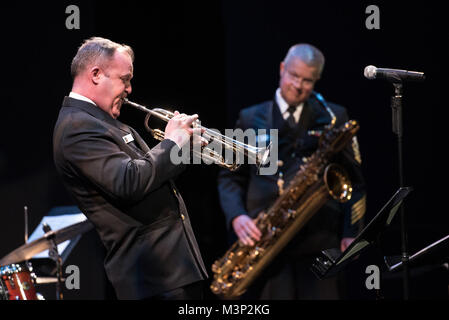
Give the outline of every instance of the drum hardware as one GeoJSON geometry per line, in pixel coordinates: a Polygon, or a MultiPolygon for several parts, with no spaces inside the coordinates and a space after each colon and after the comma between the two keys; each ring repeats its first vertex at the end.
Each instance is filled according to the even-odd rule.
{"type": "Polygon", "coordinates": [[[0,277],[0,301],[3,300],[8,300],[8,293],[6,285],[3,280],[1,276],[0,277]]]}
{"type": "Polygon", "coordinates": [[[28,241],[28,210],[27,206],[24,206],[24,219],[25,231],[24,233],[25,245],[28,241]]]}
{"type": "MultiPolygon", "coordinates": [[[[37,276],[35,280],[35,283],[38,284],[50,284],[59,282],[57,277],[41,277],[37,276]]],[[[61,278],[61,281],[64,282],[65,280],[65,278],[61,278]]]]}
{"type": "MultiPolygon", "coordinates": [[[[44,229],[44,236],[31,242],[26,242],[25,244],[6,255],[0,261],[0,300],[45,300],[43,296],[35,291],[34,284],[56,283],[60,285],[65,280],[60,276],[62,275],[61,268],[62,267],[61,258],[57,251],[57,245],[78,235],[90,230],[94,227],[88,220],[54,231],[49,227],[44,229]],[[49,249],[49,256],[60,264],[57,269],[59,274],[57,278],[45,277],[37,277],[33,271],[31,263],[27,261],[39,253],[49,249]]],[[[62,298],[60,287],[57,291],[57,299],[62,298]]],[[[25,230],[25,239],[28,241],[28,229],[26,225],[25,230]]],[[[25,206],[25,216],[28,216],[28,210],[25,206]]]]}
{"type": "MultiPolygon", "coordinates": [[[[36,276],[30,262],[26,261],[22,263],[15,263],[3,266],[0,266],[0,300],[44,300],[42,295],[36,292],[34,286],[36,280],[36,276]]],[[[25,245],[28,241],[28,210],[27,206],[24,206],[24,218],[25,230],[24,235],[25,245]]]]}
{"type": "Polygon", "coordinates": [[[59,254],[56,241],[55,238],[55,234],[52,230],[50,226],[48,224],[44,223],[42,228],[45,234],[44,236],[45,236],[48,241],[50,246],[49,253],[50,258],[56,263],[57,276],[56,289],[56,300],[62,300],[63,298],[63,294],[61,289],[62,275],[62,260],[60,255],[59,254]]]}
{"type": "Polygon", "coordinates": [[[49,237],[53,237],[57,245],[67,240],[73,239],[76,235],[84,233],[92,229],[93,225],[88,221],[86,220],[55,231],[51,231],[47,233],[42,237],[21,246],[0,259],[0,266],[2,266],[20,262],[30,259],[42,251],[50,249],[51,245],[48,240],[49,237]]]}

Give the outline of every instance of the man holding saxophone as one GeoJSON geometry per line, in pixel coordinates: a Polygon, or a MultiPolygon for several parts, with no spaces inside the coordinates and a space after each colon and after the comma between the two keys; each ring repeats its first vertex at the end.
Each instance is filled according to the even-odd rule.
{"type": "MultiPolygon", "coordinates": [[[[249,128],[278,129],[278,140],[279,168],[277,174],[270,176],[258,175],[253,168],[246,166],[235,172],[220,171],[218,186],[221,205],[225,214],[231,240],[238,239],[242,245],[253,246],[262,236],[254,220],[260,212],[270,207],[309,157],[317,150],[320,132],[331,122],[331,114],[336,116],[335,126],[339,127],[349,120],[345,108],[329,103],[324,106],[319,95],[312,91],[320,77],[324,66],[324,56],[317,48],[308,44],[299,44],[291,47],[280,67],[280,79],[279,86],[272,100],[244,109],[240,113],[236,127],[245,130],[249,128]],[[330,107],[330,113],[325,110],[330,107]]],[[[356,138],[338,155],[339,161],[349,173],[353,186],[352,199],[348,202],[341,204],[333,200],[327,202],[306,224],[249,288],[243,297],[254,299],[336,299],[340,297],[336,279],[317,280],[310,270],[311,259],[324,249],[336,247],[344,250],[354,239],[361,227],[365,210],[365,198],[364,185],[360,167],[361,161],[356,138]]]]}
{"type": "Polygon", "coordinates": [[[95,37],[87,40],[82,44],[72,62],[73,85],[69,96],[64,99],[54,131],[53,141],[55,165],[66,187],[74,197],[80,209],[94,225],[107,251],[104,263],[107,275],[115,289],[118,299],[200,299],[202,295],[202,282],[207,275],[182,197],[172,181],[184,168],[183,164],[174,165],[170,159],[171,148],[180,148],[191,140],[193,123],[198,115],[190,116],[176,112],[165,128],[165,138],[151,150],[135,130],[117,120],[125,98],[131,93],[134,53],[129,46],[115,43],[107,39],[95,37]]]}

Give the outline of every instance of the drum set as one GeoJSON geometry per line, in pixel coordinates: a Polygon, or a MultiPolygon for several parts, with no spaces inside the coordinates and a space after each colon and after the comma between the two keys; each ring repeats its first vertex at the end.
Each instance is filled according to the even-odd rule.
{"type": "MultiPolygon", "coordinates": [[[[0,260],[0,300],[45,300],[43,296],[36,291],[35,285],[43,283],[57,283],[57,288],[60,288],[61,280],[60,265],[58,265],[61,261],[59,255],[52,258],[57,264],[57,278],[43,278],[37,277],[29,260],[37,254],[45,250],[54,251],[57,245],[78,235],[86,232],[93,228],[92,224],[87,220],[55,231],[51,230],[45,233],[44,236],[31,242],[25,244],[8,254],[0,260]]],[[[61,293],[57,292],[57,297],[62,297],[61,293]]]]}
{"type": "Polygon", "coordinates": [[[30,263],[24,262],[25,263],[12,264],[0,267],[0,300],[39,300],[44,298],[36,292],[34,284],[35,284],[37,278],[30,263]]]}

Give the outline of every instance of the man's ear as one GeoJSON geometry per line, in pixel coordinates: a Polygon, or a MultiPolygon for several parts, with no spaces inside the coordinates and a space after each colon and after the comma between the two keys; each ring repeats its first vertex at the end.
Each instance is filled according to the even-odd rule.
{"type": "Polygon", "coordinates": [[[280,75],[281,77],[284,71],[285,65],[285,63],[283,61],[280,63],[280,75]]]}
{"type": "Polygon", "coordinates": [[[103,75],[101,69],[97,66],[95,66],[90,69],[89,74],[91,80],[95,85],[99,84],[100,80],[103,75]]]}

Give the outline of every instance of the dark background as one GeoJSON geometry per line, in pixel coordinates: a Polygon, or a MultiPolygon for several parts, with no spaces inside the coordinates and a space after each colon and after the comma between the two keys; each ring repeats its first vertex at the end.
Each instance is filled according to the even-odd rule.
{"type": "MultiPolygon", "coordinates": [[[[2,37],[2,138],[0,142],[0,203],[1,209],[0,258],[23,244],[23,206],[28,206],[30,214],[30,233],[52,207],[74,204],[55,172],[52,157],[52,132],[63,97],[71,90],[70,63],[82,41],[92,36],[100,36],[132,46],[136,56],[131,100],[152,107],[176,108],[188,114],[198,113],[203,125],[221,130],[232,127],[241,108],[272,98],[279,82],[279,65],[291,45],[306,41],[320,48],[326,57],[325,70],[316,88],[327,100],[346,106],[351,118],[359,121],[361,127],[358,136],[368,190],[368,210],[365,219],[370,220],[398,188],[397,144],[391,129],[390,99],[394,92],[390,83],[379,80],[371,82],[363,77],[364,67],[371,64],[380,67],[424,71],[427,77],[425,83],[407,83],[404,88],[404,162],[405,184],[414,188],[405,205],[409,245],[409,252],[413,253],[448,234],[449,228],[445,205],[443,153],[446,121],[442,99],[444,62],[449,55],[446,49],[448,34],[437,14],[443,10],[435,3],[397,2],[389,4],[364,2],[345,3],[326,1],[269,1],[152,2],[130,1],[123,2],[105,1],[63,1],[37,4],[17,2],[2,5],[1,33],[2,37]],[[81,21],[80,30],[67,30],[65,8],[71,4],[79,5],[81,21]],[[376,3],[380,8],[380,30],[367,30],[365,8],[376,3]]],[[[209,266],[227,250],[224,218],[219,205],[216,187],[217,166],[195,165],[184,172],[177,181],[189,211],[205,263],[209,266]]],[[[81,272],[81,290],[64,291],[66,299],[115,299],[102,268],[104,250],[95,232],[91,231],[83,237],[64,265],[77,264],[81,272]]],[[[400,224],[397,216],[382,238],[381,245],[364,254],[346,270],[348,298],[375,299],[377,295],[365,288],[365,267],[370,264],[383,265],[382,255],[400,255],[400,224]]],[[[447,271],[434,267],[412,271],[411,296],[417,298],[447,298],[447,271]]],[[[137,129],[151,146],[156,142],[143,129],[143,113],[123,108],[120,120],[137,129]]],[[[401,274],[386,274],[382,279],[382,293],[386,298],[401,299],[401,274]]],[[[48,300],[54,298],[54,286],[38,287],[48,300]]],[[[207,289],[205,298],[216,299],[207,289]]]]}

